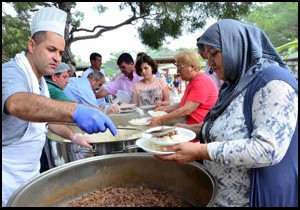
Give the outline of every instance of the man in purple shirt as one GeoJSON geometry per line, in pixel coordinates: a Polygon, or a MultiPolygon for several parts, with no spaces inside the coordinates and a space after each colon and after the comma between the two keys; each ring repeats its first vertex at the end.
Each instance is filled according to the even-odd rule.
{"type": "Polygon", "coordinates": [[[135,66],[134,61],[132,57],[129,53],[122,53],[119,57],[117,61],[117,65],[118,65],[120,70],[123,74],[119,75],[116,79],[108,83],[106,87],[102,89],[97,93],[96,94],[96,98],[101,98],[110,94],[114,97],[116,97],[117,91],[120,90],[127,92],[131,97],[132,93],[132,86],[135,82],[140,81],[143,77],[138,76],[135,71],[135,66]]]}

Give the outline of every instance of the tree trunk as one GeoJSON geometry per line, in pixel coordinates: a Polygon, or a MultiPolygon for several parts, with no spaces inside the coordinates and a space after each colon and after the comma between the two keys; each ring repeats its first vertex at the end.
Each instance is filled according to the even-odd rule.
{"type": "Polygon", "coordinates": [[[69,35],[71,19],[72,15],[71,13],[72,5],[75,3],[71,2],[58,2],[58,8],[66,12],[67,14],[66,26],[65,31],[65,41],[66,39],[65,51],[62,58],[62,61],[67,63],[71,63],[75,62],[75,57],[72,52],[71,49],[70,34],[69,35]]]}

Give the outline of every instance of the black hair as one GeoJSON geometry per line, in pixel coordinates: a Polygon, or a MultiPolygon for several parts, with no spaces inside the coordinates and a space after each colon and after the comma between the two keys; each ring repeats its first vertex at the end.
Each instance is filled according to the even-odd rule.
{"type": "Polygon", "coordinates": [[[136,63],[138,59],[142,56],[147,55],[147,54],[143,52],[139,52],[136,57],[136,63]]]}
{"type": "Polygon", "coordinates": [[[119,65],[123,62],[125,62],[127,64],[134,63],[132,56],[128,53],[123,53],[118,57],[117,64],[118,65],[119,65]]]}
{"type": "Polygon", "coordinates": [[[144,55],[148,55],[144,52],[139,52],[137,55],[137,57],[140,57],[144,55]]]}
{"type": "Polygon", "coordinates": [[[97,57],[101,57],[102,59],[102,57],[99,53],[95,53],[95,52],[91,54],[90,57],[90,62],[94,60],[96,60],[97,57]]]}
{"type": "Polygon", "coordinates": [[[32,38],[35,42],[37,45],[38,45],[46,39],[47,35],[47,31],[39,31],[35,33],[32,37],[32,38]]]}

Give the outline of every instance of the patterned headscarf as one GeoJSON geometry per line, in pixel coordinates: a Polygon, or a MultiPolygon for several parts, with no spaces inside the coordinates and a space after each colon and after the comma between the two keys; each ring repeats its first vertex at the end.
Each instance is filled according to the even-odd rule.
{"type": "Polygon", "coordinates": [[[208,45],[222,52],[224,65],[224,83],[221,87],[216,105],[212,108],[203,121],[208,123],[203,138],[205,141],[209,141],[208,136],[211,128],[215,119],[221,114],[234,98],[236,98],[249,84],[258,73],[270,66],[278,65],[290,71],[289,69],[283,61],[268,38],[258,27],[240,22],[232,19],[225,19],[215,23],[206,30],[203,35],[197,39],[197,47],[204,51],[204,45],[208,45]]]}

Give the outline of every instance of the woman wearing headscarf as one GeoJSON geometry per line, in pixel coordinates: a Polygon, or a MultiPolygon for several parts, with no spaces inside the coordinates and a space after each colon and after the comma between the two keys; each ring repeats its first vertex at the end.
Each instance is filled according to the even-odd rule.
{"type": "Polygon", "coordinates": [[[214,206],[298,206],[298,81],[281,59],[269,39],[259,28],[230,19],[224,19],[210,26],[198,40],[197,46],[208,55],[208,63],[224,83],[221,87],[217,103],[209,112],[201,125],[200,136],[205,143],[201,144],[183,143],[170,147],[165,147],[163,151],[176,151],[173,155],[155,156],[160,159],[176,161],[181,164],[185,164],[195,160],[202,160],[205,166],[217,180],[217,193],[214,206]]]}

